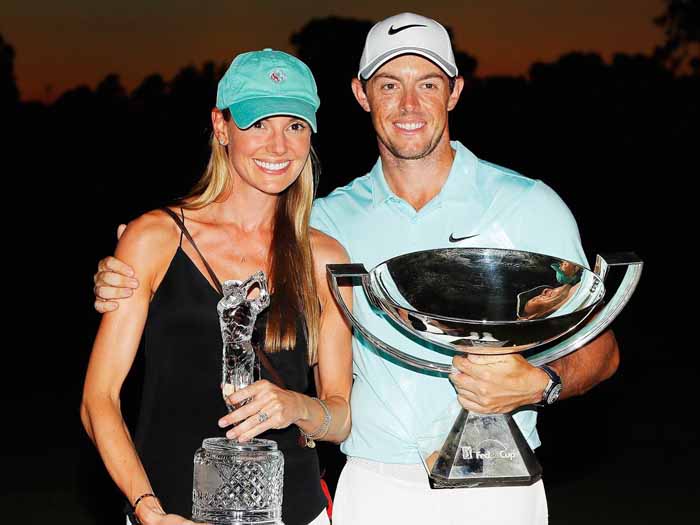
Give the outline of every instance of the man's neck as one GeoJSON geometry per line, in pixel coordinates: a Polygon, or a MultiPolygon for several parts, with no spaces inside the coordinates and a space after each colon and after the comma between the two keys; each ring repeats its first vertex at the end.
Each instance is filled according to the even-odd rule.
{"type": "Polygon", "coordinates": [[[379,148],[383,174],[388,185],[395,194],[407,202],[417,211],[423,207],[439,193],[444,185],[449,175],[456,152],[450,146],[449,138],[446,133],[434,150],[427,156],[420,159],[410,160],[400,159],[396,157],[379,141],[379,148]]]}

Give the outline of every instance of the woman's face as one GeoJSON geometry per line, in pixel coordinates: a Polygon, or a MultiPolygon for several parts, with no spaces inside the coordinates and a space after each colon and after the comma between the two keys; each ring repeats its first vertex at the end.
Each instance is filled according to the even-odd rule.
{"type": "Polygon", "coordinates": [[[559,265],[562,272],[568,277],[572,277],[579,271],[580,267],[568,261],[562,261],[559,265]]]}
{"type": "Polygon", "coordinates": [[[238,128],[232,118],[227,123],[229,160],[234,176],[238,176],[243,183],[269,195],[277,195],[290,186],[298,177],[308,158],[310,150],[311,128],[307,122],[297,117],[277,116],[260,120],[245,130],[238,128]]]}

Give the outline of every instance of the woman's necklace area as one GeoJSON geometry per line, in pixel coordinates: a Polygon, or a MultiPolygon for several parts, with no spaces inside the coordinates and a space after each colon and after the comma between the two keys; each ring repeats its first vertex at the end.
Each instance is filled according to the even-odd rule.
{"type": "Polygon", "coordinates": [[[223,231],[228,238],[230,242],[229,248],[236,256],[239,260],[239,264],[244,264],[248,259],[252,259],[264,256],[267,246],[263,246],[255,252],[251,253],[245,253],[238,249],[239,242],[236,242],[232,236],[225,227],[222,226],[223,231]]]}

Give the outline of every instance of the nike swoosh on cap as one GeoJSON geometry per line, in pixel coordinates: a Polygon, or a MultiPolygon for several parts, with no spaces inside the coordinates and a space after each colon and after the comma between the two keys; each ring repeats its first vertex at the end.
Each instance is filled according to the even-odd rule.
{"type": "Polygon", "coordinates": [[[450,234],[449,241],[455,243],[453,242],[458,242],[475,237],[479,235],[480,234],[469,235],[471,236],[459,237],[454,237],[454,234],[450,234]]]}
{"type": "Polygon", "coordinates": [[[403,26],[394,29],[393,25],[389,27],[388,33],[389,35],[393,35],[409,28],[414,27],[427,27],[426,25],[420,24],[411,24],[403,26]]]}

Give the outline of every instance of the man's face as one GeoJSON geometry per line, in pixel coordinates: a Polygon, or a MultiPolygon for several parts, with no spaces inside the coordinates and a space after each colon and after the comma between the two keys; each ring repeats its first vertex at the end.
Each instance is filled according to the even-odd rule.
{"type": "Polygon", "coordinates": [[[414,55],[405,55],[396,58],[383,65],[368,81],[364,91],[358,92],[359,81],[353,82],[353,89],[358,100],[365,110],[370,111],[374,127],[381,144],[395,157],[401,159],[419,159],[428,156],[443,139],[450,139],[447,127],[448,113],[456,104],[463,84],[462,78],[458,78],[455,88],[451,93],[447,75],[437,66],[425,58],[414,55]]]}
{"type": "Polygon", "coordinates": [[[567,299],[572,288],[570,284],[566,284],[555,288],[546,288],[537,296],[530,299],[526,304],[523,310],[527,319],[537,319],[543,317],[552,312],[556,309],[567,299]]]}

